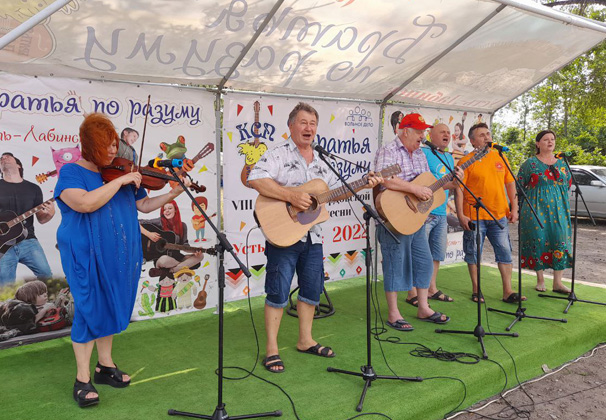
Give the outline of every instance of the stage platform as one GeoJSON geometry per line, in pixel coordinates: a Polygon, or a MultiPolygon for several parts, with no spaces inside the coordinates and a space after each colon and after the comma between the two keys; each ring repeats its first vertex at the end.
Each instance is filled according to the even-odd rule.
{"type": "MultiPolygon", "coordinates": [[[[470,300],[471,288],[466,265],[443,266],[438,277],[439,288],[456,300],[452,303],[431,301],[432,308],[445,313],[453,319],[443,327],[417,320],[415,308],[404,302],[405,294],[400,295],[402,313],[415,328],[414,332],[398,332],[388,327],[380,338],[398,343],[372,341],[373,366],[378,374],[423,377],[423,382],[377,381],[369,388],[363,412],[383,413],[393,419],[439,419],[462,403],[460,409],[500,392],[507,379],[507,388],[517,385],[514,362],[519,380],[524,381],[543,374],[542,365],[554,368],[586,352],[606,339],[606,306],[575,303],[567,314],[562,314],[567,301],[537,297],[534,275],[525,275],[523,292],[529,299],[524,305],[529,315],[568,319],[567,323],[529,319],[517,323],[512,331],[519,333],[519,337],[485,337],[489,359],[470,364],[415,357],[409,352],[422,345],[435,350],[481,354],[478,341],[471,335],[435,334],[436,327],[473,331],[477,318],[476,305],[470,300]]],[[[123,390],[99,385],[101,404],[84,410],[78,408],[71,396],[75,373],[75,364],[69,336],[0,351],[0,393],[3,419],[165,419],[169,408],[212,415],[217,403],[217,316],[210,310],[134,323],[114,341],[114,361],[133,376],[131,386],[123,390]]],[[[286,366],[284,374],[271,374],[260,363],[264,353],[263,297],[252,298],[253,315],[259,335],[261,350],[254,374],[280,385],[293,398],[299,418],[307,420],[343,420],[353,417],[363,386],[362,378],[327,372],[327,367],[358,371],[366,362],[365,279],[359,278],[327,283],[327,291],[336,308],[336,315],[314,322],[314,336],[319,342],[332,347],[338,356],[330,359],[296,352],[298,319],[284,315],[279,339],[281,356],[286,366]]],[[[254,377],[236,381],[225,380],[223,397],[229,416],[278,410],[284,412],[282,419],[295,419],[290,403],[279,389],[254,377]]],[[[251,369],[255,366],[256,346],[246,300],[226,304],[225,331],[225,365],[251,369]]],[[[500,276],[495,268],[485,267],[482,273],[484,295],[489,307],[515,311],[516,305],[502,303],[500,276]]],[[[503,333],[514,317],[482,310],[484,329],[503,333]]],[[[579,284],[576,289],[578,298],[606,302],[606,289],[579,284]]],[[[382,285],[379,281],[376,293],[382,316],[386,320],[386,305],[382,285]]],[[[229,369],[224,374],[230,377],[243,377],[245,372],[229,369]]],[[[373,320],[373,326],[381,327],[381,319],[373,320]]],[[[92,366],[97,361],[93,352],[92,366]]]]}

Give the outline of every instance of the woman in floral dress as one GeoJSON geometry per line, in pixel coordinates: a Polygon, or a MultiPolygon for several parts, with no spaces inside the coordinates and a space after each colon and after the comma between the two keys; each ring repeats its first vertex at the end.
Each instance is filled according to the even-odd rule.
{"type": "Polygon", "coordinates": [[[528,206],[520,203],[521,211],[520,215],[521,233],[521,262],[522,268],[528,268],[537,272],[537,291],[546,291],[543,272],[546,267],[554,269],[553,291],[566,294],[570,293],[570,289],[563,285],[562,280],[563,270],[572,266],[572,250],[570,208],[569,204],[568,191],[571,181],[571,176],[565,164],[554,156],[556,137],[554,132],[550,130],[543,130],[536,137],[537,154],[523,163],[520,168],[518,178],[536,212],[543,225],[542,230],[528,206]]]}

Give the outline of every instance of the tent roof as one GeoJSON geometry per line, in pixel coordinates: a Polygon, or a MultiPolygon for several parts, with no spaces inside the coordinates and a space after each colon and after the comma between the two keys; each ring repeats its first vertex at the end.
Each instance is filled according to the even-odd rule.
{"type": "MultiPolygon", "coordinates": [[[[21,74],[177,84],[211,85],[252,91],[378,101],[399,101],[424,106],[493,112],[606,38],[606,27],[600,23],[559,12],[528,1],[500,0],[409,0],[405,2],[384,0],[180,0],[103,0],[70,3],[0,51],[0,70],[21,74]]],[[[10,0],[0,7],[0,19],[4,20],[3,31],[17,26],[38,10],[17,9],[10,0]]]]}

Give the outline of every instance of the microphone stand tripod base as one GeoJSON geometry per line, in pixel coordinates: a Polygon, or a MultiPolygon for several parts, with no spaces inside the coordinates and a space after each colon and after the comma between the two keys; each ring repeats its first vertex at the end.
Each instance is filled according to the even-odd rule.
{"type": "Polygon", "coordinates": [[[178,411],[172,409],[168,410],[168,415],[174,416],[175,415],[196,418],[214,420],[228,420],[247,419],[251,418],[272,417],[278,417],[282,415],[282,412],[278,410],[278,411],[263,413],[243,415],[239,416],[229,416],[225,409],[225,405],[221,405],[216,408],[212,416],[178,411]]]}
{"type": "Polygon", "coordinates": [[[545,317],[527,315],[525,311],[527,308],[519,306],[516,312],[512,312],[491,308],[487,308],[488,311],[494,312],[511,315],[515,316],[515,318],[511,324],[506,328],[506,331],[510,331],[513,327],[518,321],[522,322],[524,318],[535,319],[547,320],[554,321],[558,321],[563,323],[567,323],[567,319],[560,319],[545,317]]]}
{"type": "Polygon", "coordinates": [[[330,372],[341,373],[358,377],[362,377],[365,383],[362,392],[358,405],[356,407],[356,411],[361,412],[362,410],[367,390],[371,386],[373,381],[380,379],[404,380],[409,381],[422,382],[424,378],[418,377],[405,377],[381,375],[377,375],[372,366],[368,365],[360,367],[361,373],[350,371],[329,367],[327,367],[327,371],[330,372]]]}

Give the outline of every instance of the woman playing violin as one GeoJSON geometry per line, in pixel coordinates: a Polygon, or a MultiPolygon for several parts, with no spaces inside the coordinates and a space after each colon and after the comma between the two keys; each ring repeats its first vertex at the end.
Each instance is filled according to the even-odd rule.
{"type": "Polygon", "coordinates": [[[127,328],[134,305],[142,262],[141,235],[136,211],[148,213],[159,208],[183,192],[179,186],[167,193],[153,198],[148,197],[144,188],[140,188],[143,176],[137,172],[130,172],[104,183],[99,169],[110,164],[117,154],[119,137],[111,121],[103,114],[95,113],[86,116],[79,130],[83,158],[77,162],[63,166],[54,194],[62,214],[62,219],[57,235],[62,265],[74,299],[75,311],[71,334],[77,367],[77,374],[72,395],[80,407],[97,404],[99,400],[97,392],[91,381],[89,366],[92,351],[96,342],[98,357],[94,378],[96,384],[106,384],[120,388],[130,385],[130,377],[116,366],[112,357],[112,336],[127,328]]]}

